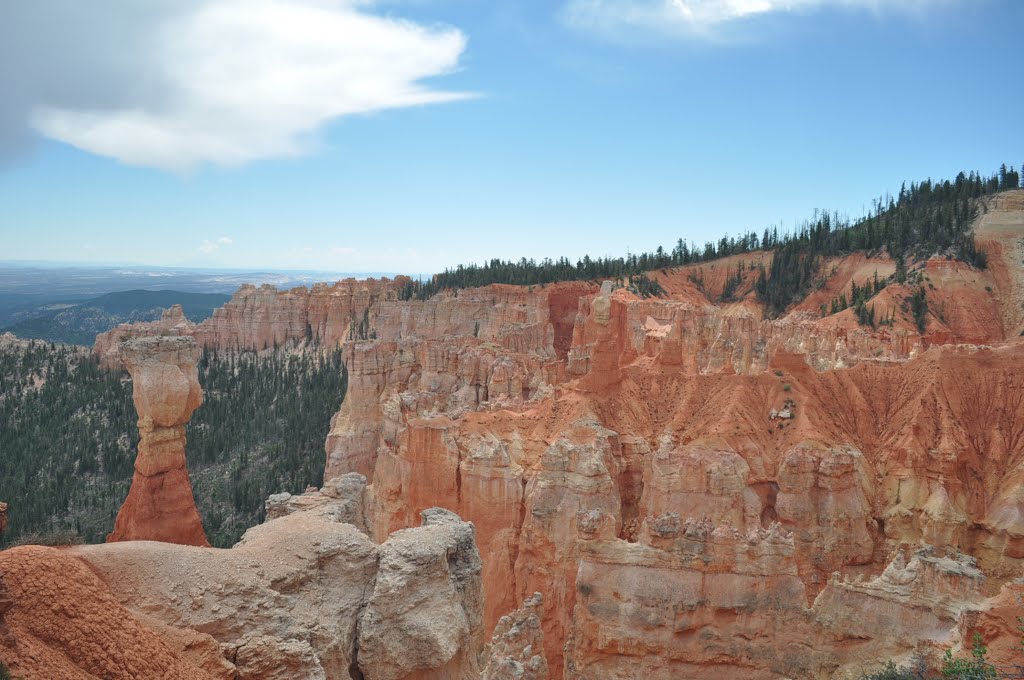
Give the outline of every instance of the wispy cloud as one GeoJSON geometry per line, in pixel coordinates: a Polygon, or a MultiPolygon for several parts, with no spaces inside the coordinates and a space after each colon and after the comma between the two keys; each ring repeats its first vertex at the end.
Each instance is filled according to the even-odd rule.
{"type": "Polygon", "coordinates": [[[916,13],[937,5],[947,5],[957,0],[568,0],[562,10],[562,20],[571,27],[609,37],[622,37],[629,34],[657,34],[668,37],[687,38],[715,38],[731,24],[761,16],[789,13],[806,13],[832,8],[872,12],[878,14],[889,12],[916,13]]]}
{"type": "Polygon", "coordinates": [[[435,89],[423,80],[455,71],[466,45],[466,36],[456,28],[423,25],[373,12],[375,0],[152,0],[109,0],[102,10],[78,0],[49,0],[45,2],[6,3],[0,11],[0,81],[12,83],[0,104],[0,150],[14,147],[30,126],[41,134],[127,164],[182,171],[203,163],[234,166],[258,159],[303,154],[315,148],[315,135],[326,123],[347,115],[457,100],[468,95],[435,89]]]}
{"type": "Polygon", "coordinates": [[[196,250],[200,253],[207,255],[214,253],[223,246],[228,246],[233,244],[233,239],[227,236],[222,236],[213,240],[204,239],[196,250]]]}

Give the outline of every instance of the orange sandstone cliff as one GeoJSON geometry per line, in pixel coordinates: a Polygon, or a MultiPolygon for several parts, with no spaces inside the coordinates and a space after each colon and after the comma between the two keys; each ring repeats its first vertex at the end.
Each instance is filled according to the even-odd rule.
{"type": "Polygon", "coordinates": [[[345,340],[362,319],[365,310],[379,302],[397,300],[402,287],[411,280],[407,277],[392,279],[358,281],[349,279],[332,284],[318,283],[309,288],[301,287],[281,292],[269,284],[258,286],[246,284],[239,289],[228,303],[214,312],[213,316],[199,324],[194,324],[186,318],[179,304],[165,311],[160,321],[123,324],[97,337],[94,352],[106,368],[120,368],[118,345],[131,338],[152,335],[192,335],[202,345],[225,349],[251,349],[260,350],[298,340],[333,345],[345,340]]]}
{"type": "Polygon", "coordinates": [[[378,339],[345,342],[350,390],[326,441],[326,476],[357,470],[372,480],[369,505],[377,538],[411,524],[424,506],[446,506],[478,526],[488,630],[534,591],[543,593],[542,631],[551,678],[842,677],[920,652],[934,661],[943,649],[970,639],[970,624],[1005,583],[1024,574],[1024,345],[1017,338],[1024,322],[1021,305],[1024,191],[998,196],[977,223],[977,241],[994,256],[987,271],[935,257],[911,267],[930,296],[926,330],[919,333],[904,300],[918,287],[891,283],[871,302],[895,318],[891,326],[860,327],[850,311],[822,318],[817,308],[837,292],[893,271],[892,261],[859,254],[825,263],[821,290],[781,319],[767,319],[752,295],[754,268],[749,266],[736,303],[718,303],[724,281],[741,257],[653,274],[670,294],[645,300],[613,285],[558,284],[530,289],[496,286],[444,295],[425,302],[380,302],[366,311],[378,339]]]}
{"type": "MultiPolygon", "coordinates": [[[[870,301],[891,325],[859,326],[851,310],[823,317],[818,309],[840,291],[894,271],[891,259],[857,254],[825,262],[819,288],[782,318],[768,319],[751,291],[759,253],[653,273],[668,295],[645,300],[611,283],[567,283],[530,287],[497,286],[443,293],[425,301],[401,301],[395,281],[348,282],[290,291],[246,287],[209,321],[193,326],[171,313],[155,325],[125,326],[97,339],[96,353],[105,359],[115,341],[159,328],[222,349],[340,343],[346,358],[350,388],[325,444],[327,487],[358,474],[369,480],[349,521],[379,544],[417,526],[428,507],[447,508],[474,525],[480,560],[479,622],[465,610],[456,627],[493,638],[490,657],[472,665],[457,651],[468,633],[445,633],[429,647],[468,673],[540,678],[541,662],[551,678],[843,678],[921,653],[934,664],[944,649],[965,647],[978,629],[1002,656],[1010,655],[1014,580],[1024,575],[1024,340],[1024,191],[994,196],[976,225],[976,240],[991,256],[986,271],[939,257],[910,264],[914,285],[891,283],[870,301]],[[920,285],[929,299],[924,333],[919,332],[906,300],[920,285]],[[726,279],[742,260],[748,265],[731,303],[721,301],[726,279]]],[[[153,610],[154,581],[112,581],[126,606],[153,610]]],[[[271,498],[267,517],[303,515],[320,501],[310,496],[271,498]]],[[[161,595],[179,613],[165,618],[203,632],[208,626],[181,613],[191,607],[178,592],[161,595]]],[[[371,643],[358,657],[385,660],[397,652],[385,643],[371,643]]],[[[396,677],[414,677],[415,667],[386,661],[396,677]]],[[[78,549],[102,573],[117,573],[91,554],[78,549]]],[[[207,585],[221,578],[213,570],[197,579],[207,585]]],[[[141,559],[150,548],[127,544],[141,559]]]]}

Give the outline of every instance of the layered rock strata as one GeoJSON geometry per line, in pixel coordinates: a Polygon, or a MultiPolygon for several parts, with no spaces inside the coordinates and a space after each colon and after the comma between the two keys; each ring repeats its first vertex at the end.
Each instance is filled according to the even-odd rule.
{"type": "Polygon", "coordinates": [[[146,540],[204,546],[208,544],[194,500],[185,457],[185,426],[194,410],[200,406],[203,396],[198,380],[197,363],[201,352],[192,337],[155,336],[128,340],[120,346],[119,356],[132,377],[134,405],[139,416],[138,424],[140,439],[132,484],[129,493],[116,518],[114,528],[107,538],[108,542],[146,540]]]}
{"type": "MultiPolygon", "coordinates": [[[[517,382],[537,385],[518,400],[505,391],[498,403],[466,398],[489,381],[488,373],[462,373],[461,362],[438,366],[432,358],[476,352],[477,338],[454,334],[347,343],[351,388],[326,444],[329,474],[355,469],[371,478],[372,513],[382,534],[408,524],[420,508],[447,506],[481,527],[486,625],[491,626],[529,592],[541,591],[549,604],[541,621],[552,677],[634,677],[637,670],[665,676],[824,677],[855,672],[879,653],[901,657],[920,645],[957,644],[960,615],[991,594],[991,585],[959,592],[959,608],[930,614],[935,626],[887,642],[881,625],[862,631],[875,642],[850,655],[852,641],[834,637],[841,604],[831,574],[880,579],[894,555],[926,545],[973,556],[992,583],[1024,573],[1016,544],[1022,534],[1018,473],[1024,463],[1023,350],[1000,323],[973,324],[953,311],[955,296],[931,316],[924,336],[898,308],[909,287],[890,285],[874,303],[896,305],[896,324],[875,329],[799,309],[782,319],[768,320],[748,301],[725,307],[710,303],[714,292],[678,282],[686,273],[665,280],[670,298],[643,300],[612,284],[579,295],[570,343],[552,355],[540,344],[475,365],[518,365],[517,382]],[[703,543],[675,544],[674,524],[685,537],[703,518],[713,527],[703,543]],[[655,613],[676,606],[681,612],[661,640],[653,630],[655,613]],[[751,557],[752,540],[768,557],[751,557]],[[603,587],[594,595],[591,570],[603,587]]],[[[956,263],[928,262],[921,271],[971,301],[984,286],[998,287],[998,262],[991,273],[962,272],[956,263]]],[[[929,611],[924,588],[887,602],[894,620],[929,611]]],[[[844,287],[892,264],[859,258],[854,264],[836,263],[844,287]]],[[[978,312],[988,319],[1004,300],[978,300],[978,312]]],[[[471,299],[484,291],[459,292],[471,299]]],[[[936,284],[935,300],[947,294],[936,284]]]]}
{"type": "MultiPolygon", "coordinates": [[[[783,318],[768,319],[752,291],[763,253],[650,274],[668,291],[666,297],[642,299],[615,282],[520,287],[496,286],[441,294],[427,301],[403,301],[376,282],[285,293],[241,291],[215,323],[179,331],[217,348],[265,346],[315,337],[343,344],[350,389],[325,443],[327,479],[355,471],[370,480],[358,503],[361,524],[377,540],[418,524],[420,511],[444,506],[477,526],[482,563],[483,633],[506,630],[499,621],[536,591],[547,604],[537,616],[550,677],[594,680],[631,677],[844,678],[921,652],[934,664],[944,647],[960,649],[979,626],[1005,638],[1006,585],[1024,574],[1024,378],[1024,296],[1024,191],[993,199],[978,223],[976,237],[991,259],[984,272],[941,257],[910,264],[913,284],[890,283],[869,301],[889,323],[872,327],[858,324],[851,310],[823,317],[819,310],[832,296],[895,270],[890,258],[859,255],[825,260],[815,292],[783,318]],[[929,307],[920,333],[907,301],[918,288],[925,290],[929,307]],[[727,278],[741,271],[734,302],[721,302],[727,278]]],[[[314,502],[303,496],[276,499],[274,511],[286,513],[314,502]]]]}
{"type": "Polygon", "coordinates": [[[262,350],[291,343],[333,347],[345,342],[371,338],[391,342],[407,339],[454,337],[475,338],[513,352],[531,352],[538,348],[549,357],[568,351],[579,297],[593,292],[598,287],[589,283],[567,283],[533,289],[511,286],[497,286],[442,294],[425,301],[400,301],[399,295],[408,278],[357,281],[353,279],[278,292],[273,286],[242,285],[229,302],[200,324],[189,322],[177,305],[166,311],[160,321],[123,324],[97,336],[92,352],[108,368],[119,368],[118,346],[128,339],[150,335],[179,335],[195,337],[199,345],[223,350],[262,350]]]}

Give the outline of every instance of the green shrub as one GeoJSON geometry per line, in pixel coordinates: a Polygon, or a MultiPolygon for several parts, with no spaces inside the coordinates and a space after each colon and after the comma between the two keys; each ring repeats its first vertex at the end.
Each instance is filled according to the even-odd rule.
{"type": "Polygon", "coordinates": [[[928,302],[924,288],[920,287],[913,295],[910,299],[911,307],[916,324],[920,333],[924,334],[927,324],[928,302]]]}
{"type": "MultiPolygon", "coordinates": [[[[869,674],[863,674],[859,680],[998,680],[1000,676],[995,666],[987,661],[988,648],[984,643],[981,635],[976,632],[972,639],[971,657],[964,659],[953,658],[952,650],[947,649],[944,656],[940,677],[928,673],[927,666],[922,657],[917,657],[910,666],[898,666],[892,661],[887,662],[882,670],[869,674]]],[[[1022,616],[1020,630],[1024,634],[1024,618],[1022,616]]],[[[1024,637],[1020,644],[1024,651],[1024,637]]]]}
{"type": "Polygon", "coordinates": [[[12,680],[12,676],[10,672],[8,667],[2,662],[0,662],[0,680],[12,680]]]}
{"type": "Polygon", "coordinates": [[[883,669],[870,674],[863,674],[860,680],[927,680],[926,670],[926,665],[923,658],[919,657],[909,666],[897,666],[892,660],[888,661],[883,669]]]}
{"type": "Polygon", "coordinates": [[[998,678],[998,673],[994,666],[987,662],[986,657],[988,650],[982,639],[980,634],[976,632],[973,637],[971,655],[971,659],[954,659],[951,650],[947,649],[943,660],[942,677],[951,680],[988,680],[998,678]]]}

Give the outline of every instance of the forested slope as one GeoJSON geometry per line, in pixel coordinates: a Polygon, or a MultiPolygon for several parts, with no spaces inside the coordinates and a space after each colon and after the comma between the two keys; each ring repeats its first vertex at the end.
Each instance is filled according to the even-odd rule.
{"type": "Polygon", "coordinates": [[[573,264],[568,258],[509,261],[494,258],[481,264],[458,265],[423,281],[410,281],[400,295],[404,299],[425,299],[441,291],[494,284],[539,285],[561,281],[607,279],[621,279],[645,297],[661,294],[658,286],[651,286],[645,274],[653,270],[711,261],[759,250],[773,251],[772,263],[761,272],[755,293],[771,315],[778,315],[807,294],[823,256],[885,250],[898,261],[941,254],[984,268],[985,255],[977,250],[969,226],[982,208],[979,198],[1020,187],[1020,171],[1004,165],[993,176],[961,172],[952,180],[925,180],[904,185],[897,196],[886,194],[874,200],[870,211],[856,220],[822,210],[793,229],[780,231],[777,226],[712,240],[699,247],[680,238],[672,248],[617,257],[595,258],[585,256],[573,264]]]}
{"type": "MultiPolygon", "coordinates": [[[[0,342],[0,497],[10,504],[10,526],[2,538],[5,545],[31,539],[103,541],[129,488],[138,436],[128,374],[101,371],[83,348],[35,342],[0,342]]],[[[206,392],[205,401],[188,425],[188,462],[196,498],[210,541],[219,546],[231,546],[246,528],[262,520],[264,498],[279,491],[301,492],[306,486],[322,484],[323,443],[331,416],[338,410],[345,391],[345,376],[339,355],[275,353],[205,354],[200,365],[200,379],[206,392]]]]}

